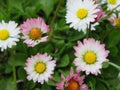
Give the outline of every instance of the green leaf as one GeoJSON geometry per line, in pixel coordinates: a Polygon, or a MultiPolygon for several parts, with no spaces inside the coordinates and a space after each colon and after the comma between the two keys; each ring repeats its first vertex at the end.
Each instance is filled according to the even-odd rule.
{"type": "Polygon", "coordinates": [[[40,2],[42,6],[41,6],[43,11],[44,11],[47,17],[48,17],[53,10],[54,3],[53,0],[40,0],[40,2]]]}
{"type": "Polygon", "coordinates": [[[115,88],[115,90],[120,90],[120,82],[115,88]]]}
{"type": "Polygon", "coordinates": [[[57,67],[66,67],[69,63],[69,57],[66,53],[66,55],[64,55],[60,61],[59,63],[58,61],[57,67]]]}
{"type": "Polygon", "coordinates": [[[51,79],[46,83],[51,86],[55,86],[56,84],[56,82],[60,82],[61,81],[61,77],[60,77],[58,72],[55,72],[52,76],[52,81],[51,79]]]}
{"type": "Polygon", "coordinates": [[[111,56],[115,56],[116,57],[118,53],[119,52],[117,47],[115,45],[114,47],[110,47],[109,50],[110,50],[110,54],[111,56]]]}
{"type": "Polygon", "coordinates": [[[90,90],[95,90],[96,80],[97,79],[93,76],[88,76],[87,78],[86,76],[86,81],[90,88],[90,90]]]}
{"type": "Polygon", "coordinates": [[[12,81],[15,81],[11,78],[7,78],[9,79],[1,79],[0,82],[0,90],[14,90],[14,82],[12,81]]]}
{"type": "Polygon", "coordinates": [[[16,54],[10,57],[8,61],[9,64],[12,65],[14,64],[16,66],[24,66],[25,64],[25,60],[26,62],[27,55],[22,53],[16,53],[16,54]]]}
{"type": "Polygon", "coordinates": [[[59,72],[65,76],[67,76],[70,72],[70,68],[66,68],[63,70],[64,69],[59,69],[59,72]]]}
{"type": "Polygon", "coordinates": [[[63,40],[52,39],[52,41],[56,47],[61,48],[65,45],[65,41],[63,40]]]}
{"type": "Polygon", "coordinates": [[[45,47],[44,51],[50,53],[52,52],[54,48],[53,48],[52,44],[47,44],[45,47]]]}
{"type": "Polygon", "coordinates": [[[46,84],[43,84],[41,90],[52,90],[51,87],[46,84]]]}
{"type": "Polygon", "coordinates": [[[11,66],[8,64],[6,64],[5,68],[6,66],[5,71],[6,75],[7,74],[12,72],[12,66],[11,66]]]}
{"type": "Polygon", "coordinates": [[[74,36],[69,37],[68,40],[71,41],[76,41],[81,39],[86,36],[81,32],[78,33],[74,36]]]}
{"type": "Polygon", "coordinates": [[[108,62],[104,62],[103,64],[103,68],[108,68],[109,67],[109,63],[108,62]]]}
{"type": "Polygon", "coordinates": [[[96,86],[96,89],[94,90],[107,90],[107,89],[104,85],[103,83],[98,82],[96,86]]]}
{"type": "Polygon", "coordinates": [[[107,44],[108,42],[108,47],[113,47],[117,45],[120,41],[120,31],[119,30],[115,30],[111,32],[108,38],[107,44]]]}
{"type": "Polygon", "coordinates": [[[26,73],[23,67],[20,67],[17,71],[17,75],[19,80],[26,80],[26,73]]]}
{"type": "Polygon", "coordinates": [[[36,88],[33,90],[42,90],[40,88],[36,88]]]}
{"type": "Polygon", "coordinates": [[[36,85],[37,84],[32,81],[30,81],[26,83],[26,86],[27,90],[33,90],[33,89],[36,85]]]}

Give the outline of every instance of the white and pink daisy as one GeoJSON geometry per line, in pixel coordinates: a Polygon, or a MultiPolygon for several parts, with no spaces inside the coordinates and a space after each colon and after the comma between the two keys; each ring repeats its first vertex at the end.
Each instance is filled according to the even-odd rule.
{"type": "Polygon", "coordinates": [[[114,14],[111,15],[108,19],[114,27],[115,26],[116,26],[120,28],[120,12],[118,15],[114,14]]]}
{"type": "Polygon", "coordinates": [[[49,26],[45,24],[45,22],[42,18],[38,17],[40,18],[34,18],[28,19],[21,25],[22,31],[21,31],[23,35],[22,38],[23,40],[24,38],[24,43],[26,43],[29,47],[33,47],[41,42],[46,42],[48,37],[48,36],[45,34],[49,32],[49,26]]]}
{"type": "Polygon", "coordinates": [[[56,84],[56,89],[59,90],[88,90],[88,87],[85,83],[84,85],[84,81],[83,81],[85,77],[84,76],[80,76],[80,74],[78,73],[74,74],[74,72],[72,68],[71,67],[70,74],[66,77],[65,77],[62,75],[61,74],[62,81],[56,84]]]}
{"type": "Polygon", "coordinates": [[[1,51],[3,51],[8,48],[13,48],[11,47],[17,44],[15,43],[19,41],[20,34],[19,36],[20,32],[20,28],[16,25],[19,25],[13,21],[9,21],[8,23],[5,23],[5,21],[1,21],[3,22],[0,22],[0,47],[1,51]]]}
{"type": "Polygon", "coordinates": [[[67,12],[65,17],[66,19],[66,23],[69,23],[71,28],[72,26],[75,30],[82,31],[85,33],[86,33],[87,29],[91,23],[92,22],[94,22],[96,17],[97,17],[97,14],[96,13],[100,10],[96,7],[98,7],[98,4],[95,4],[95,1],[91,0],[67,0],[67,6],[66,4],[67,8],[67,12]]]}
{"type": "Polygon", "coordinates": [[[109,51],[107,50],[105,50],[105,44],[100,44],[100,41],[96,40],[96,41],[92,38],[88,38],[90,39],[85,39],[84,38],[83,43],[80,41],[78,41],[78,46],[74,46],[75,51],[75,55],[76,57],[74,61],[74,63],[77,67],[77,71],[79,72],[80,71],[85,71],[85,72],[87,75],[91,73],[91,74],[98,75],[99,72],[100,74],[100,70],[102,67],[102,63],[105,62],[109,61],[107,58],[107,57],[109,53],[109,51]]]}
{"type": "Polygon", "coordinates": [[[38,54],[40,53],[36,54],[35,56],[31,56],[31,57],[27,59],[26,65],[24,69],[25,69],[28,75],[27,78],[29,80],[34,80],[32,81],[37,82],[43,84],[45,80],[46,83],[50,77],[51,79],[51,75],[55,72],[54,71],[56,65],[56,61],[51,59],[53,58],[46,53],[44,54],[38,54]]]}
{"type": "Polygon", "coordinates": [[[118,5],[120,5],[120,0],[102,0],[102,3],[107,3],[107,8],[108,10],[111,10],[115,8],[116,8],[115,10],[117,10],[120,11],[120,7],[117,7],[118,5]],[[117,7],[117,8],[116,8],[117,7]]]}

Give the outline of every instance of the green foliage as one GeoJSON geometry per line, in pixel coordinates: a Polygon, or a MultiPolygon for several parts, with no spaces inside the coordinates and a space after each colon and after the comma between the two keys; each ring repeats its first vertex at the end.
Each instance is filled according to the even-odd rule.
{"type": "MultiPolygon", "coordinates": [[[[13,47],[14,51],[10,50],[6,50],[5,52],[0,52],[0,90],[14,90],[13,73],[13,65],[15,66],[16,70],[17,81],[22,81],[17,83],[19,90],[55,90],[56,83],[61,81],[61,75],[62,73],[65,77],[66,76],[70,73],[70,67],[77,68],[73,65],[73,61],[75,57],[73,52],[75,52],[73,48],[77,43],[78,39],[82,41],[87,36],[82,32],[78,32],[78,31],[71,28],[67,25],[65,19],[66,9],[65,4],[66,6],[66,0],[63,0],[62,4],[57,14],[57,18],[55,20],[53,24],[52,31],[53,29],[52,36],[48,42],[42,43],[33,47],[27,47],[26,44],[25,45],[21,39],[17,44],[17,46],[13,47]],[[56,67],[54,72],[55,72],[52,76],[53,78],[51,79],[46,83],[42,85],[38,83],[34,83],[33,81],[29,81],[26,79],[27,75],[24,69],[25,63],[27,58],[38,53],[44,53],[46,52],[52,56],[56,61],[57,66],[56,67]],[[21,89],[21,82],[22,84],[22,88],[24,89],[21,89]]],[[[42,17],[45,19],[46,23],[50,25],[59,1],[60,0],[0,0],[0,21],[4,20],[7,21],[13,20],[17,22],[18,22],[19,25],[24,22],[27,18],[31,18],[42,17]]],[[[106,44],[105,48],[110,51],[109,58],[108,56],[109,61],[114,63],[118,65],[120,65],[120,28],[114,26],[110,24],[106,17],[100,21],[98,26],[96,26],[96,31],[91,31],[89,35],[89,36],[101,41],[101,43],[105,43],[106,44]]],[[[108,62],[104,62],[106,63],[103,63],[103,67],[101,70],[101,74],[97,76],[90,75],[86,76],[85,81],[85,83],[89,86],[90,90],[120,90],[120,82],[118,79],[118,75],[119,71],[114,68],[115,67],[110,66],[108,62]]],[[[105,4],[105,8],[102,8],[105,10],[106,6],[105,4]]]]}

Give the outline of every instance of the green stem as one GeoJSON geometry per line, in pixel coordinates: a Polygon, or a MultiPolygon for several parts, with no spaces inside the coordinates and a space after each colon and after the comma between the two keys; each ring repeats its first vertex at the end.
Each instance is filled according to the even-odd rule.
{"type": "MultiPolygon", "coordinates": [[[[109,15],[111,15],[112,14],[114,10],[118,8],[120,5],[120,4],[114,8],[109,12],[107,14],[105,18],[104,16],[105,20],[107,16],[108,19],[109,15]]],[[[105,36],[104,34],[103,40],[113,31],[115,30],[111,30],[107,33],[106,34],[105,36]]]]}
{"type": "Polygon", "coordinates": [[[113,31],[115,31],[113,29],[111,30],[103,36],[103,42],[105,38],[113,31]]]}
{"type": "Polygon", "coordinates": [[[104,80],[100,78],[98,78],[99,80],[100,81],[106,86],[107,90],[110,90],[109,84],[104,80]]]}
{"type": "Polygon", "coordinates": [[[109,12],[108,11],[107,15],[111,15],[115,9],[117,9],[120,5],[120,4],[118,5],[109,12]]]}
{"type": "Polygon", "coordinates": [[[9,52],[12,58],[12,65],[13,73],[14,85],[14,90],[18,90],[17,87],[16,72],[16,70],[14,60],[15,60],[14,57],[15,52],[14,48],[12,48],[8,50],[10,51],[9,52]]]}
{"type": "Polygon", "coordinates": [[[120,7],[120,4],[118,5],[106,14],[107,15],[98,22],[105,20],[109,18],[109,17],[114,11],[116,9],[119,7],[120,7]]]}
{"type": "Polygon", "coordinates": [[[13,74],[14,82],[14,86],[15,90],[17,90],[17,86],[16,79],[16,71],[14,63],[13,65],[13,74]]]}
{"type": "Polygon", "coordinates": [[[59,0],[59,2],[56,9],[53,17],[51,21],[50,28],[49,37],[48,35],[48,39],[49,41],[51,37],[53,32],[53,25],[57,16],[59,9],[62,3],[62,0],[59,0]]]}
{"type": "Polygon", "coordinates": [[[114,67],[120,71],[120,66],[111,62],[108,62],[108,64],[114,67]]]}
{"type": "Polygon", "coordinates": [[[91,36],[91,24],[89,24],[89,27],[87,29],[86,38],[90,38],[88,37],[91,36]]]}

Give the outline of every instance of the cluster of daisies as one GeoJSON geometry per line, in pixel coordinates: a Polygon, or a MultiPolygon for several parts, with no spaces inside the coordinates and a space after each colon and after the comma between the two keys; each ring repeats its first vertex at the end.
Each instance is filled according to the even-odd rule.
{"type": "MultiPolygon", "coordinates": [[[[85,39],[82,41],[77,41],[77,46],[72,47],[75,51],[74,55],[76,57],[73,62],[76,67],[76,71],[74,72],[73,68],[70,69],[70,74],[67,76],[61,75],[62,81],[57,83],[56,85],[56,89],[59,90],[88,90],[88,86],[84,82],[85,75],[81,76],[79,72],[85,72],[86,76],[87,75],[91,74],[96,75],[100,74],[100,70],[102,67],[103,62],[107,62],[109,61],[107,58],[109,51],[105,49],[105,44],[101,44],[99,40],[96,40],[92,38],[87,38],[89,39],[85,39]]],[[[33,47],[41,43],[42,42],[46,42],[48,39],[48,35],[47,35],[50,30],[49,25],[46,25],[45,21],[40,17],[38,18],[34,18],[28,19],[22,24],[18,28],[18,24],[13,21],[10,21],[7,23],[3,21],[0,24],[0,47],[2,52],[8,48],[12,48],[12,46],[16,45],[19,40],[19,38],[22,38],[25,44],[29,47],[33,47]],[[22,33],[22,36],[19,34],[22,33]]],[[[118,8],[117,6],[120,4],[120,0],[67,0],[66,6],[67,10],[65,18],[66,18],[66,23],[70,24],[70,27],[74,28],[75,30],[82,31],[85,35],[87,31],[87,29],[91,28],[91,30],[95,30],[95,26],[100,24],[97,22],[106,15],[103,11],[101,7],[101,4],[107,4],[108,10],[112,10],[117,7],[116,10],[120,10],[119,6],[118,8]]],[[[28,80],[33,80],[34,82],[38,82],[42,84],[44,84],[44,82],[48,82],[49,79],[52,79],[52,74],[54,74],[54,72],[56,64],[56,60],[52,57],[46,53],[42,54],[38,53],[34,56],[29,57],[26,61],[26,62],[24,70],[25,69],[28,76],[27,77],[28,80]]],[[[120,14],[117,15],[113,14],[109,19],[109,20],[112,24],[120,27],[120,14]]]]}

